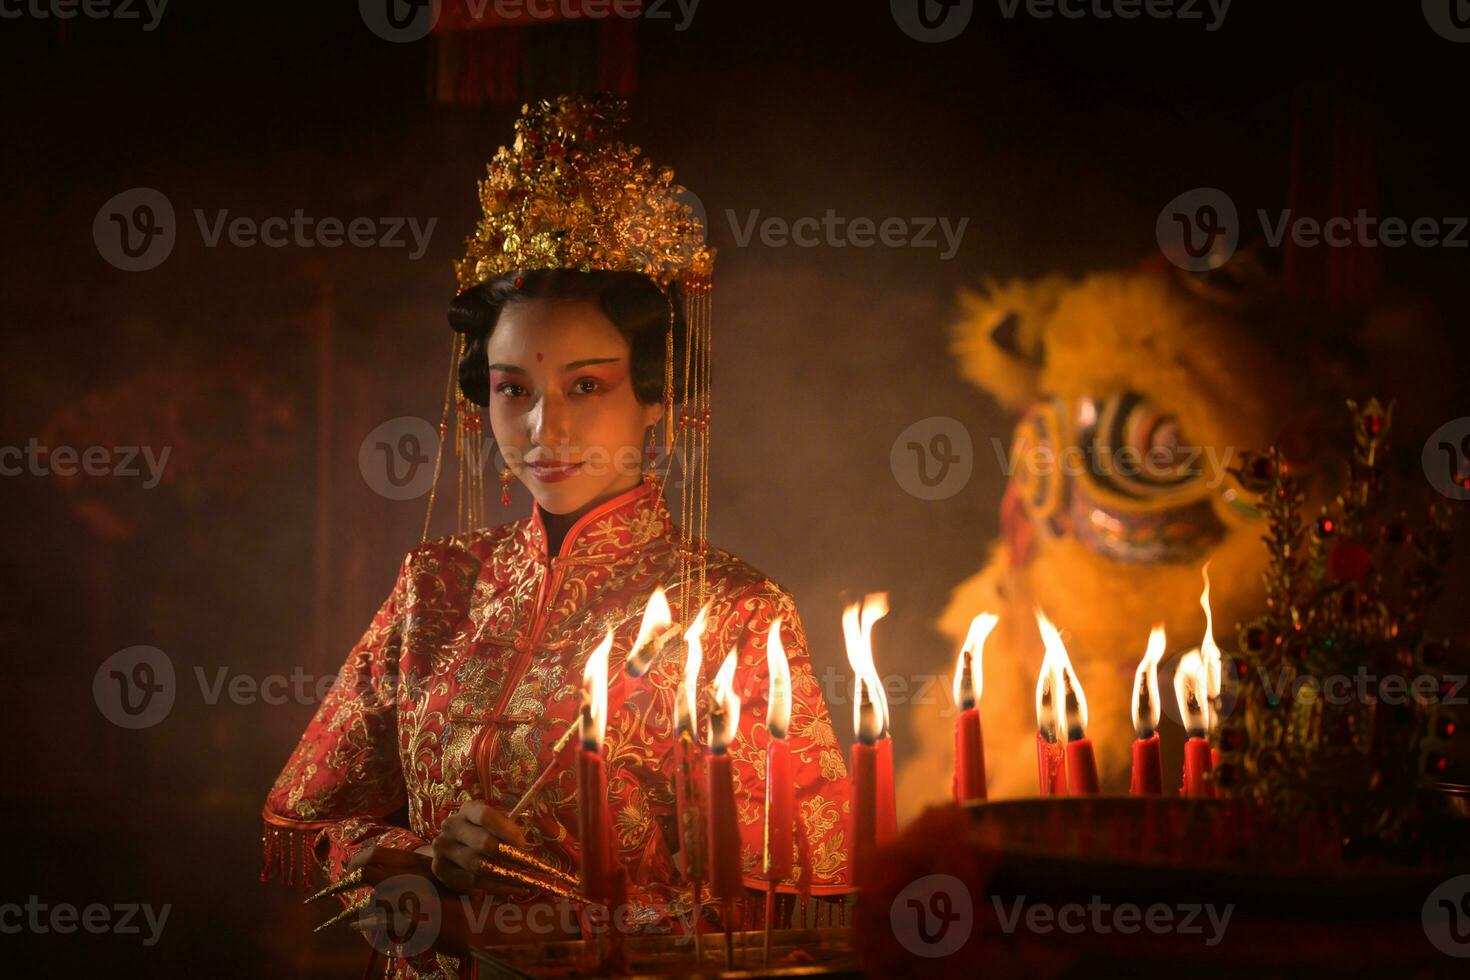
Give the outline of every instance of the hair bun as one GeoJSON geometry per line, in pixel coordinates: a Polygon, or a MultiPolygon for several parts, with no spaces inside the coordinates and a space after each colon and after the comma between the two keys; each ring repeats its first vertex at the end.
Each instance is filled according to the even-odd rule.
{"type": "Polygon", "coordinates": [[[448,324],[455,332],[474,338],[483,337],[489,333],[498,315],[500,304],[494,302],[489,294],[490,283],[481,283],[460,291],[451,299],[447,313],[448,324]]]}

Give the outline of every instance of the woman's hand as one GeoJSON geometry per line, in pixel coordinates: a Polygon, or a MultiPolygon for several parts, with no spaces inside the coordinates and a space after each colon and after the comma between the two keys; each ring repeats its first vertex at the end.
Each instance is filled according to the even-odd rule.
{"type": "Polygon", "coordinates": [[[482,801],[469,801],[446,821],[431,846],[432,870],[435,877],[446,886],[457,891],[467,891],[474,887],[482,858],[495,857],[495,845],[501,841],[520,847],[528,847],[524,832],[506,815],[482,801]]]}

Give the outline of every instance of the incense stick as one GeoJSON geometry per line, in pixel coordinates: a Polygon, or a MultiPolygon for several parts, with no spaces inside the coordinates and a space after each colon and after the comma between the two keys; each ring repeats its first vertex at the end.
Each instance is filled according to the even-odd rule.
{"type": "Polygon", "coordinates": [[[570,741],[578,726],[575,722],[570,725],[553,746],[550,760],[533,783],[507,815],[510,819],[514,819],[527,809],[535,796],[551,777],[557,768],[557,757],[570,741]]]}

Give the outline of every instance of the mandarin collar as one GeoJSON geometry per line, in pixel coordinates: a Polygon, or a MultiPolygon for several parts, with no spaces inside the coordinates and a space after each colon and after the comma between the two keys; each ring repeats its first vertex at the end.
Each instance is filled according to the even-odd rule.
{"type": "Polygon", "coordinates": [[[569,530],[557,555],[547,556],[547,533],[539,504],[533,502],[532,514],[526,523],[527,544],[531,552],[542,562],[555,561],[562,562],[582,560],[609,561],[668,533],[671,524],[660,486],[655,480],[646,477],[640,484],[600,504],[580,517],[569,530]]]}

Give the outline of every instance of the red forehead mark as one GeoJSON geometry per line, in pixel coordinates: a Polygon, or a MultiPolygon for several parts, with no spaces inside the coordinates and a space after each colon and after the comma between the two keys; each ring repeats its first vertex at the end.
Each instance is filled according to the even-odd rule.
{"type": "Polygon", "coordinates": [[[543,359],[543,352],[536,352],[536,360],[540,363],[543,359]]]}

